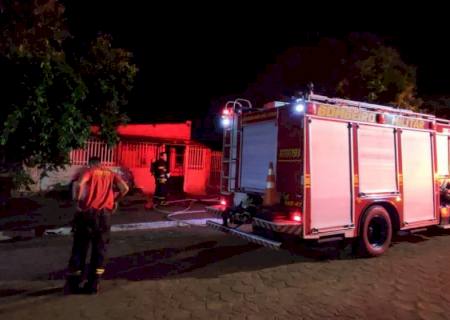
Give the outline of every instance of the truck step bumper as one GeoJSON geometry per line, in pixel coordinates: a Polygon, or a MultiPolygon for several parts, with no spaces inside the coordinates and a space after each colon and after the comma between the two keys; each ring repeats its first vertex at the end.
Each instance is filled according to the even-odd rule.
{"type": "Polygon", "coordinates": [[[235,229],[227,227],[212,221],[208,220],[206,223],[208,227],[223,232],[231,234],[231,235],[239,237],[247,241],[273,249],[280,249],[282,243],[275,241],[250,233],[245,232],[235,229]]]}
{"type": "Polygon", "coordinates": [[[207,206],[205,209],[207,212],[219,218],[221,218],[224,211],[225,211],[226,207],[223,205],[216,205],[212,206],[207,206]]]}
{"type": "Polygon", "coordinates": [[[253,218],[253,225],[270,230],[281,233],[289,234],[297,236],[301,236],[303,231],[303,226],[301,223],[292,221],[285,220],[283,221],[271,221],[265,220],[258,218],[253,218]]]}

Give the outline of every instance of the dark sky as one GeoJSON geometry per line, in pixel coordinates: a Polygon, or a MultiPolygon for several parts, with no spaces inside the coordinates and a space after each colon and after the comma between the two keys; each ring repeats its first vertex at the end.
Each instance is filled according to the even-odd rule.
{"type": "MultiPolygon", "coordinates": [[[[162,106],[167,117],[177,120],[202,117],[210,106],[211,100],[219,97],[243,92],[247,87],[266,66],[274,61],[276,56],[289,47],[310,43],[319,37],[328,36],[343,36],[347,32],[306,32],[292,26],[268,21],[244,23],[240,24],[237,20],[213,22],[214,16],[204,20],[201,14],[192,17],[188,15],[182,17],[167,15],[162,18],[156,16],[160,11],[148,9],[148,1],[136,1],[132,0],[120,2],[97,0],[93,1],[75,0],[65,0],[66,11],[72,33],[84,39],[89,39],[99,31],[111,33],[116,41],[116,45],[128,48],[135,54],[135,60],[140,71],[128,112],[134,121],[146,121],[162,118],[158,113],[162,106]]],[[[431,95],[450,94],[450,49],[443,43],[449,36],[443,31],[405,32],[377,33],[390,39],[389,43],[397,47],[405,61],[418,67],[418,86],[420,95],[431,95]]]]}

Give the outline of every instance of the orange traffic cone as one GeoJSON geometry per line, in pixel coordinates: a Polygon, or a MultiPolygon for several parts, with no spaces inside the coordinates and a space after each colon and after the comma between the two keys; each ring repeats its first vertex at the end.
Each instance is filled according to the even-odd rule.
{"type": "Polygon", "coordinates": [[[449,218],[450,214],[449,210],[447,206],[445,206],[441,208],[441,219],[440,223],[441,225],[445,225],[449,224],[449,218]]]}
{"type": "Polygon", "coordinates": [[[270,162],[266,182],[266,187],[263,200],[263,205],[266,206],[271,206],[277,203],[277,196],[275,182],[275,177],[274,173],[273,164],[274,163],[270,162]]]}

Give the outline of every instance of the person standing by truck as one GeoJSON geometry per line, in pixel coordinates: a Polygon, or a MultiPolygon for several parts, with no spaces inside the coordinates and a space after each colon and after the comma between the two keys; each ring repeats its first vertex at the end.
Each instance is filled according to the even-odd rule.
{"type": "Polygon", "coordinates": [[[92,157],[89,161],[90,167],[82,175],[76,191],[77,212],[75,214],[73,225],[74,236],[72,252],[70,257],[66,284],[64,289],[65,293],[97,293],[99,289],[99,282],[101,277],[105,270],[106,255],[110,236],[110,218],[112,213],[117,209],[118,201],[126,195],[129,190],[128,186],[121,177],[110,170],[102,166],[98,157],[92,157]],[[87,282],[83,289],[79,288],[86,263],[86,257],[89,245],[91,243],[91,256],[87,280],[87,282]],[[113,189],[115,185],[120,191],[116,197],[113,189]]]}

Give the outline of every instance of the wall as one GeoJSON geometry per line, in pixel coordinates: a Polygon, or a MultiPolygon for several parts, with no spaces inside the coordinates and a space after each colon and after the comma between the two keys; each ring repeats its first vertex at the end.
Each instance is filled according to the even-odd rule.
{"type": "Polygon", "coordinates": [[[35,168],[26,168],[35,183],[30,186],[31,191],[37,192],[42,191],[47,191],[51,190],[60,185],[63,186],[68,186],[71,182],[77,175],[85,166],[76,165],[72,165],[60,170],[48,172],[46,177],[40,178],[42,170],[35,168]]]}
{"type": "MultiPolygon", "coordinates": [[[[101,158],[102,164],[116,171],[121,171],[126,170],[131,173],[134,180],[134,186],[140,189],[145,193],[153,193],[155,189],[155,184],[154,179],[150,172],[150,164],[157,156],[161,145],[150,142],[121,141],[116,148],[110,149],[103,142],[93,139],[87,142],[86,149],[72,151],[70,157],[72,165],[58,171],[49,172],[47,177],[40,179],[41,170],[35,169],[29,169],[29,173],[37,183],[31,186],[32,191],[47,191],[62,186],[69,185],[71,182],[83,168],[86,168],[89,157],[95,155],[101,158]]],[[[187,145],[185,150],[184,159],[184,166],[183,170],[179,172],[179,176],[184,174],[183,185],[183,191],[190,194],[199,195],[204,195],[208,193],[217,193],[220,177],[220,170],[221,152],[212,152],[207,148],[201,145],[187,145]]],[[[172,181],[177,184],[175,180],[172,181]]]]}
{"type": "Polygon", "coordinates": [[[150,168],[130,168],[131,173],[132,172],[136,186],[140,189],[146,194],[153,193],[155,189],[155,184],[154,179],[150,172],[150,168]]]}
{"type": "Polygon", "coordinates": [[[200,195],[205,195],[207,192],[206,188],[209,177],[210,160],[210,155],[211,151],[207,149],[202,146],[194,146],[187,146],[185,156],[185,170],[184,190],[186,193],[200,195]]]}

